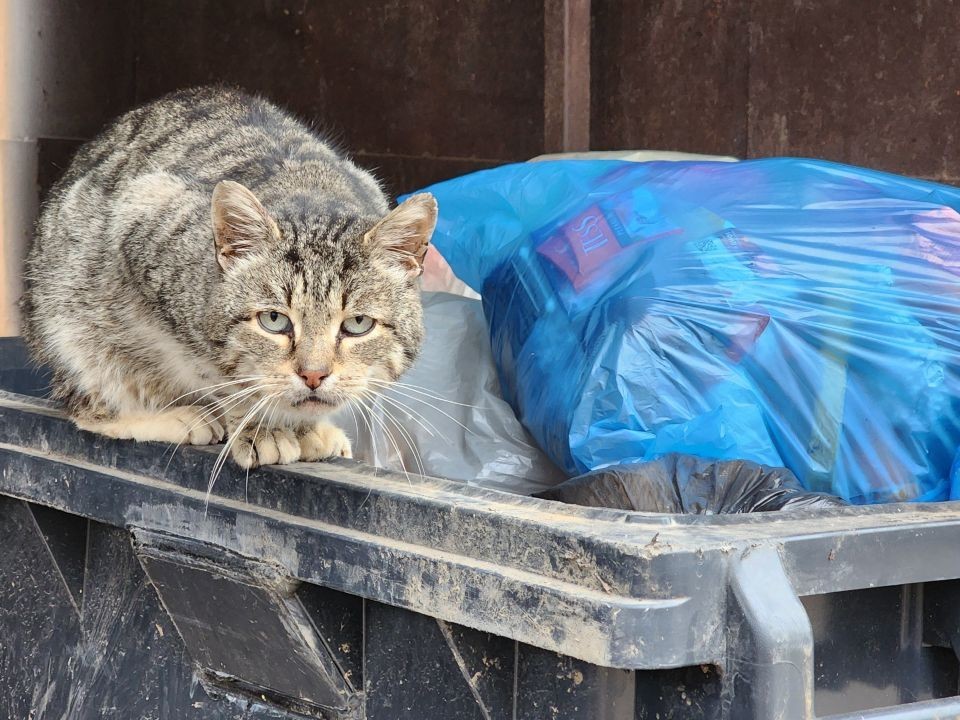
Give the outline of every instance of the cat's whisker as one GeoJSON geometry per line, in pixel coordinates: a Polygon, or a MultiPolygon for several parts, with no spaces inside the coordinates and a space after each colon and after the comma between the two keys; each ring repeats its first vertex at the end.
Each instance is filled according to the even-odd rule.
{"type": "Polygon", "coordinates": [[[225,413],[243,402],[247,396],[261,390],[268,390],[279,385],[278,383],[260,385],[253,388],[246,388],[230,395],[214,404],[209,406],[199,415],[197,420],[186,428],[183,439],[170,449],[164,452],[170,452],[170,457],[166,464],[164,472],[167,472],[176,453],[187,440],[191,432],[204,423],[208,423],[211,416],[220,413],[225,413]],[[226,407],[226,403],[231,403],[230,408],[226,407]]]}
{"type": "MultiPolygon", "coordinates": [[[[265,407],[263,411],[260,415],[260,419],[255,429],[252,441],[252,444],[255,448],[259,433],[266,416],[268,408],[265,407]]],[[[247,467],[245,475],[245,501],[249,502],[248,488],[249,484],[250,467],[247,467]]]]}
{"type": "Polygon", "coordinates": [[[437,394],[426,391],[416,386],[410,386],[404,383],[397,381],[385,381],[374,378],[367,378],[366,381],[369,385],[381,389],[394,389],[401,390],[414,396],[421,397],[454,406],[483,411],[489,409],[484,407],[461,402],[449,399],[437,394]]]}
{"type": "MultiPolygon", "coordinates": [[[[260,383],[256,386],[264,386],[264,381],[267,381],[266,385],[275,384],[275,381],[270,383],[270,377],[261,377],[259,378],[250,378],[244,379],[235,383],[230,383],[230,385],[235,385],[243,383],[260,383]]],[[[194,401],[195,404],[207,404],[203,402],[207,397],[214,396],[215,399],[218,391],[222,390],[222,388],[217,388],[208,391],[194,401]]],[[[241,387],[237,392],[250,388],[241,387]]],[[[236,393],[228,391],[228,396],[236,393]]]]}
{"type": "Polygon", "coordinates": [[[207,485],[207,500],[209,501],[211,492],[230,454],[230,450],[236,442],[237,438],[244,429],[248,420],[259,410],[261,405],[273,396],[267,396],[266,398],[262,398],[255,403],[240,420],[236,430],[229,435],[220,452],[217,456],[217,460],[213,465],[207,485]]]}
{"type": "Polygon", "coordinates": [[[400,388],[425,397],[452,405],[479,410],[488,410],[492,408],[464,403],[447,399],[428,390],[419,386],[397,381],[390,382],[381,380],[374,378],[366,378],[367,382],[371,384],[386,388],[400,388]]]}
{"type": "MultiPolygon", "coordinates": [[[[361,405],[361,400],[358,398],[351,398],[347,406],[351,409],[354,417],[354,421],[357,426],[357,438],[360,434],[359,427],[357,423],[357,415],[360,416],[368,430],[372,450],[374,443],[374,432],[372,427],[360,407],[355,408],[353,404],[361,405]]],[[[362,510],[371,496],[373,491],[372,485],[358,508],[358,512],[362,510]]]]}
{"type": "MultiPolygon", "coordinates": [[[[379,400],[383,400],[389,403],[402,412],[409,418],[418,424],[422,428],[433,438],[434,434],[430,429],[431,427],[446,443],[451,441],[439,428],[418,412],[401,401],[381,394],[372,393],[379,400]]],[[[407,442],[413,452],[417,453],[421,457],[420,468],[420,475],[427,475],[426,469],[422,461],[422,457],[419,447],[415,447],[412,433],[408,428],[407,435],[408,435],[407,442]]],[[[387,412],[386,407],[383,412],[387,412]]]]}
{"type": "Polygon", "coordinates": [[[393,446],[399,461],[404,475],[408,483],[412,485],[412,483],[406,463],[400,449],[399,444],[393,434],[389,429],[383,419],[371,412],[371,417],[382,427],[385,435],[393,446]]]}
{"type": "MultiPolygon", "coordinates": [[[[421,454],[417,445],[409,430],[402,425],[390,411],[387,407],[380,405],[380,408],[386,417],[396,428],[408,446],[414,459],[417,469],[418,474],[422,476],[426,475],[426,471],[421,454]]],[[[372,401],[376,402],[376,397],[374,394],[372,401]]]]}
{"type": "Polygon", "coordinates": [[[411,400],[422,403],[436,412],[439,413],[455,423],[470,434],[476,434],[473,430],[468,427],[448,413],[429,402],[423,398],[408,394],[395,387],[390,388],[396,393],[411,400]]]}
{"type": "MultiPolygon", "coordinates": [[[[267,427],[270,428],[273,415],[280,401],[280,394],[275,396],[272,404],[261,413],[261,417],[253,436],[252,444],[255,448],[258,436],[268,412],[270,413],[270,420],[267,420],[267,427]]],[[[245,501],[249,503],[249,492],[248,494],[249,485],[250,467],[247,467],[245,475],[245,501]]]]}
{"type": "Polygon", "coordinates": [[[403,472],[408,482],[412,484],[403,457],[396,440],[384,421],[375,414],[374,409],[365,405],[361,403],[368,411],[371,421],[376,421],[383,430],[385,436],[392,444],[399,460],[403,472]]]}
{"type": "Polygon", "coordinates": [[[223,469],[229,456],[231,450],[241,433],[246,427],[248,423],[263,406],[272,399],[276,395],[269,395],[257,402],[247,413],[241,420],[236,431],[231,434],[217,458],[211,471],[206,496],[206,503],[208,504],[211,493],[216,481],[223,469]]]}
{"type": "Polygon", "coordinates": [[[207,406],[209,410],[223,414],[231,410],[244,401],[248,400],[250,396],[263,391],[270,391],[283,386],[283,383],[277,382],[264,383],[237,391],[218,401],[207,406]]]}
{"type": "Polygon", "coordinates": [[[157,410],[158,413],[170,408],[181,400],[189,396],[200,392],[206,390],[208,391],[193,402],[198,403],[204,398],[214,393],[217,389],[228,386],[256,380],[266,379],[266,376],[254,376],[246,378],[240,378],[225,382],[206,386],[194,389],[175,398],[171,401],[157,410]]]}
{"type": "Polygon", "coordinates": [[[266,424],[268,428],[273,426],[273,418],[276,411],[280,407],[282,392],[276,396],[278,397],[270,409],[270,414],[266,424]]]}
{"type": "MultiPolygon", "coordinates": [[[[272,388],[270,386],[263,385],[250,388],[245,388],[220,399],[209,405],[205,405],[197,420],[187,428],[186,435],[187,435],[202,424],[209,421],[210,417],[218,414],[223,415],[227,412],[243,402],[247,397],[254,394],[259,391],[272,388]]],[[[183,441],[176,446],[178,447],[183,441]]]]}
{"type": "MultiPolygon", "coordinates": [[[[406,441],[417,466],[418,474],[422,476],[427,474],[418,447],[407,429],[403,427],[387,408],[381,405],[380,408],[389,421],[396,427],[402,438],[406,441]]],[[[376,401],[377,396],[369,391],[363,391],[371,401],[376,401]]]]}
{"type": "Polygon", "coordinates": [[[165,456],[168,452],[170,456],[165,466],[164,472],[166,473],[175,456],[177,451],[187,442],[191,433],[197,428],[204,424],[209,422],[209,418],[218,411],[217,404],[213,406],[204,406],[203,410],[192,424],[188,425],[183,434],[183,438],[176,444],[164,451],[165,456]]]}
{"type": "Polygon", "coordinates": [[[381,378],[371,377],[366,380],[386,385],[394,385],[420,392],[425,395],[452,403],[461,404],[456,401],[450,400],[437,393],[435,389],[400,380],[385,380],[381,378]]]}
{"type": "Polygon", "coordinates": [[[226,414],[246,401],[253,395],[259,392],[265,391],[269,391],[282,386],[282,383],[275,382],[262,384],[249,388],[245,388],[217,401],[210,405],[206,406],[206,410],[201,414],[199,422],[207,421],[211,416],[215,414],[225,418],[226,414]]]}
{"type": "Polygon", "coordinates": [[[398,409],[419,425],[432,437],[438,435],[443,439],[449,442],[449,440],[441,431],[421,414],[415,411],[407,405],[400,401],[381,392],[372,391],[375,397],[379,399],[387,402],[398,409]]]}
{"type": "Polygon", "coordinates": [[[240,435],[246,428],[249,423],[259,410],[268,402],[282,394],[278,392],[266,396],[257,401],[247,412],[236,426],[236,430],[231,434],[217,458],[209,478],[206,496],[206,503],[209,503],[209,498],[216,481],[220,474],[229,456],[230,451],[235,444],[240,435]]]}
{"type": "MultiPolygon", "coordinates": [[[[372,426],[361,408],[363,408],[360,398],[353,398],[350,403],[357,403],[359,407],[357,408],[360,418],[362,419],[371,439],[371,443],[373,443],[374,431],[372,426]]],[[[359,427],[358,429],[358,437],[359,435],[359,427]]],[[[356,420],[356,413],[355,415],[355,422],[356,420]]]]}
{"type": "Polygon", "coordinates": [[[346,404],[346,407],[350,410],[355,427],[355,437],[358,438],[360,434],[358,420],[357,421],[356,411],[353,406],[351,401],[346,404]]]}

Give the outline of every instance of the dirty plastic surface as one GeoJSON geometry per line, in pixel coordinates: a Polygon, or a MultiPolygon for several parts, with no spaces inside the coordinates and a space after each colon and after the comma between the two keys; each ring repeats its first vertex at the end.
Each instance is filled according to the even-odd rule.
{"type": "Polygon", "coordinates": [[[960,191],[954,188],[831,163],[792,159],[772,159],[735,163],[631,163],[607,161],[564,161],[510,165],[431,186],[441,213],[434,241],[457,275],[482,294],[504,395],[547,453],[572,476],[615,463],[650,460],[674,451],[718,459],[743,459],[791,469],[807,489],[834,493],[856,503],[947,499],[950,495],[950,467],[960,436],[957,402],[960,392],[960,191]]]}
{"type": "Polygon", "coordinates": [[[712,461],[685,455],[671,454],[650,462],[607,467],[567,481],[556,487],[538,494],[537,497],[579,505],[648,512],[683,514],[727,514],[838,507],[847,505],[842,500],[834,496],[804,490],[793,474],[784,468],[772,468],[745,461],[712,461]]]}

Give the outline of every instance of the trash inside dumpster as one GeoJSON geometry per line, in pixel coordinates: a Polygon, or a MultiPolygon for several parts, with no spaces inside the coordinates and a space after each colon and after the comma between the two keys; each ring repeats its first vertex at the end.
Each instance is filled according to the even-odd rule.
{"type": "Polygon", "coordinates": [[[591,472],[539,493],[538,497],[579,505],[648,512],[680,514],[727,514],[838,507],[846,505],[840,498],[804,490],[790,471],[782,468],[771,468],[744,461],[715,461],[677,454],[670,454],[656,460],[634,464],[616,465],[591,472]]]}
{"type": "Polygon", "coordinates": [[[806,489],[834,494],[856,504],[949,498],[950,467],[960,436],[957,400],[960,395],[960,189],[827,162],[774,159],[734,163],[624,163],[608,161],[562,161],[514,165],[484,171],[432,186],[441,211],[434,242],[459,277],[481,293],[504,396],[549,456],[571,476],[614,464],[650,460],[672,452],[790,468],[806,489]]]}

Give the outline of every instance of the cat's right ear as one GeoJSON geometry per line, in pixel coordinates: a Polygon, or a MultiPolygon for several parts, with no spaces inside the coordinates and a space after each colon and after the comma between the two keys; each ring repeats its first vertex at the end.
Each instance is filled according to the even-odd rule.
{"type": "Polygon", "coordinates": [[[279,231],[275,223],[252,192],[240,183],[229,181],[221,181],[216,186],[212,194],[211,211],[215,247],[218,264],[225,270],[237,259],[260,248],[263,244],[279,237],[279,231]]]}

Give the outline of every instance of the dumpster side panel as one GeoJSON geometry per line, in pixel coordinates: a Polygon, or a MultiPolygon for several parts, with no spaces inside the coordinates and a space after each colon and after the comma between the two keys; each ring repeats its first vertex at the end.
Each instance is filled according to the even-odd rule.
{"type": "Polygon", "coordinates": [[[71,688],[70,679],[66,672],[66,662],[79,637],[80,621],[79,613],[48,552],[26,503],[0,496],[0,666],[0,680],[4,688],[0,696],[0,716],[12,718],[38,718],[47,709],[65,707],[71,688]]]}
{"type": "Polygon", "coordinates": [[[126,720],[144,718],[163,720],[276,720],[292,717],[266,705],[211,698],[198,680],[176,632],[134,555],[128,531],[90,522],[89,537],[75,536],[84,547],[67,548],[68,536],[63,534],[49,545],[33,512],[45,527],[77,528],[77,517],[33,507],[21,501],[0,496],[0,687],[0,717],[30,720],[63,717],[72,720],[126,720]],[[76,557],[82,553],[82,592],[76,592],[76,557]],[[52,551],[57,540],[62,547],[52,551]]]}

